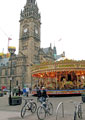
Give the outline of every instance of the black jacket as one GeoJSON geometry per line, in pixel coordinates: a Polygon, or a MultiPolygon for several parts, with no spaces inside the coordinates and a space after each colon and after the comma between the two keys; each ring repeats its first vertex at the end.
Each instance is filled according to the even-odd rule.
{"type": "Polygon", "coordinates": [[[42,97],[46,98],[47,96],[46,90],[43,90],[42,93],[42,97]]]}
{"type": "Polygon", "coordinates": [[[37,89],[37,97],[41,97],[41,90],[39,89],[37,89]]]}

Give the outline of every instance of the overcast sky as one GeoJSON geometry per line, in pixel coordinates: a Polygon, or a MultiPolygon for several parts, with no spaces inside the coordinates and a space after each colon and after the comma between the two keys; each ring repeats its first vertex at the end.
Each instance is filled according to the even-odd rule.
{"type": "MultiPolygon", "coordinates": [[[[59,54],[65,51],[66,57],[70,59],[83,60],[81,59],[85,60],[85,0],[37,0],[38,7],[41,14],[41,47],[49,47],[51,42],[53,47],[55,43],[55,45],[57,49],[57,54],[59,54]]],[[[8,42],[8,37],[11,37],[12,39],[9,44],[9,45],[16,46],[17,50],[16,54],[17,52],[18,54],[19,35],[19,27],[20,12],[23,8],[26,3],[26,0],[0,0],[0,42],[0,52],[2,52],[4,47],[4,51],[6,54],[7,50],[8,42]]]]}

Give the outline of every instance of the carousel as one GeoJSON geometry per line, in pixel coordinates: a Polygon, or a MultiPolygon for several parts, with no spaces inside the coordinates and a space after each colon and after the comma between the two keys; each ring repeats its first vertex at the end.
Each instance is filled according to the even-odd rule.
{"type": "Polygon", "coordinates": [[[80,93],[85,92],[85,62],[84,60],[80,61],[70,60],[67,59],[63,60],[55,62],[49,62],[51,61],[42,63],[40,65],[36,65],[32,66],[31,70],[33,79],[32,86],[32,91],[33,89],[32,93],[35,94],[36,94],[36,89],[39,85],[39,87],[43,87],[44,86],[46,88],[48,96],[49,95],[53,95],[70,94],[82,94],[80,93]]]}

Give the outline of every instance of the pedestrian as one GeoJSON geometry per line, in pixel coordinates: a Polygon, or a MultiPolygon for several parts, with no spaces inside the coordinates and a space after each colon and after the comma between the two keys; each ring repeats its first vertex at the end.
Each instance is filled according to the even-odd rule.
{"type": "Polygon", "coordinates": [[[29,90],[31,95],[32,88],[30,86],[29,90]]]}
{"type": "Polygon", "coordinates": [[[12,93],[13,96],[16,96],[16,93],[17,89],[18,88],[14,87],[12,93]]]}
{"type": "Polygon", "coordinates": [[[18,94],[20,97],[21,93],[21,90],[19,85],[18,90],[18,94]]]}
{"type": "Polygon", "coordinates": [[[28,98],[29,94],[29,87],[27,85],[26,90],[26,95],[28,98]]]}
{"type": "Polygon", "coordinates": [[[26,96],[26,88],[24,86],[23,91],[23,96],[26,96]]]}
{"type": "Polygon", "coordinates": [[[18,94],[18,86],[17,88],[16,86],[15,91],[16,97],[18,94]]]}

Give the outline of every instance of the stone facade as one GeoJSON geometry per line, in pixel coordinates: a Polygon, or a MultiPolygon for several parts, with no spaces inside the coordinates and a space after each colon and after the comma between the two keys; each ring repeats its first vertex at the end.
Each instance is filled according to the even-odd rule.
{"type": "Polygon", "coordinates": [[[15,55],[9,58],[10,59],[5,58],[6,63],[3,62],[4,59],[0,59],[2,65],[0,65],[0,87],[3,86],[7,86],[9,89],[10,77],[12,77],[12,87],[17,86],[19,86],[24,87],[22,86],[27,85],[31,86],[32,84],[32,78],[30,68],[33,64],[38,64],[44,61],[48,60],[52,61],[56,60],[56,47],[54,46],[53,50],[51,46],[47,48],[41,48],[40,45],[41,25],[41,18],[38,7],[36,1],[37,0],[27,0],[23,10],[21,10],[20,17],[20,26],[19,43],[19,51],[18,55],[15,55]]]}

